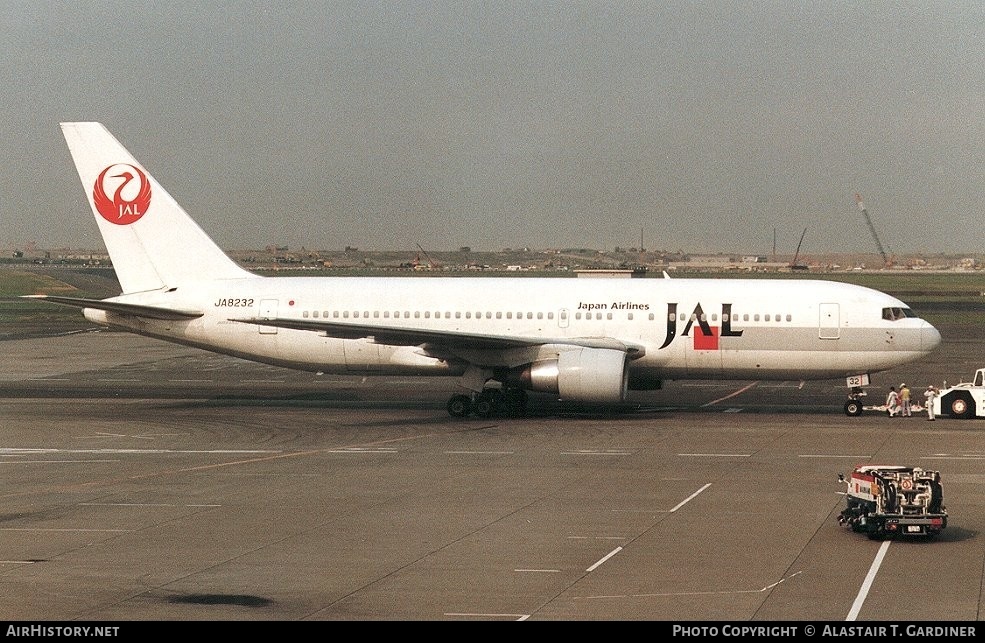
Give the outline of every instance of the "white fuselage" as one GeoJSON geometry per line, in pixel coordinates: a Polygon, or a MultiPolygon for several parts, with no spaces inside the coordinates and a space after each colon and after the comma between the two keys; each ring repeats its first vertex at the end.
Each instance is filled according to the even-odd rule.
{"type": "Polygon", "coordinates": [[[551,338],[611,338],[644,348],[630,363],[630,374],[645,379],[818,379],[842,377],[888,369],[924,356],[940,342],[940,335],[929,323],[910,315],[888,320],[885,310],[908,310],[906,304],[879,291],[838,282],[789,279],[647,279],[366,277],[254,277],[209,281],[171,291],[124,295],[114,299],[131,303],[198,309],[205,315],[193,320],[163,321],[88,309],[85,314],[95,321],[142,334],[231,355],[297,369],[343,373],[461,374],[468,364],[509,368],[556,353],[551,338]],[[230,320],[246,318],[311,320],[546,340],[543,345],[516,349],[459,349],[434,352],[425,345],[386,345],[371,338],[339,339],[319,332],[272,327],[230,320]]]}

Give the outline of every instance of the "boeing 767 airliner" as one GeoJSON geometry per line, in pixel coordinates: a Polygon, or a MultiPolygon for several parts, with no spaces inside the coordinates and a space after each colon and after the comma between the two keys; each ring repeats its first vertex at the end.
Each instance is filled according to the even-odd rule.
{"type": "MultiPolygon", "coordinates": [[[[927,355],[942,340],[938,331],[900,300],[873,289],[825,280],[739,279],[571,279],[324,277],[261,277],[246,270],[226,256],[153,177],[99,122],[62,123],[62,129],[122,289],[122,294],[103,300],[40,295],[50,302],[80,307],[89,320],[105,326],[272,365],[323,373],[440,375],[456,377],[462,392],[452,396],[446,405],[451,416],[490,415],[500,409],[523,407],[529,390],[555,394],[561,399],[608,406],[624,402],[628,390],[653,390],[669,379],[718,379],[795,380],[844,378],[863,383],[871,373],[896,367],[927,355]]],[[[862,410],[852,395],[844,408],[853,416],[862,410]]]]}

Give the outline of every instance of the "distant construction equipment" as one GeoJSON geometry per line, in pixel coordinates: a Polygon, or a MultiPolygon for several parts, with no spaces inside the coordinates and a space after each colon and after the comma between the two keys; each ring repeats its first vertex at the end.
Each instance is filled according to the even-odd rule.
{"type": "Polygon", "coordinates": [[[801,236],[792,262],[789,267],[792,270],[807,270],[809,269],[807,265],[798,263],[799,254],[803,240],[808,228],[805,228],[801,236]]]}
{"type": "MultiPolygon", "coordinates": [[[[440,263],[433,260],[431,258],[423,247],[418,243],[417,247],[424,256],[428,264],[428,269],[432,270],[436,270],[440,268],[440,263]]],[[[419,254],[415,262],[415,267],[419,268],[420,264],[420,257],[419,254]]]]}
{"type": "Polygon", "coordinates": [[[876,230],[868,213],[863,203],[862,198],[859,193],[855,193],[855,198],[858,208],[862,214],[867,224],[874,239],[885,266],[888,267],[892,266],[893,262],[889,259],[877,234],[876,230]]]}

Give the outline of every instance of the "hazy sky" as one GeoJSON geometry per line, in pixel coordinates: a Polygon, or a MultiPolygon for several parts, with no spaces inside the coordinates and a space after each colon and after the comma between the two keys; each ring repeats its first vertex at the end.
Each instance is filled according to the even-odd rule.
{"type": "Polygon", "coordinates": [[[45,247],[103,247],[57,123],[72,120],[102,121],[220,245],[228,249],[258,248],[273,243],[297,248],[458,249],[638,246],[641,233],[648,249],[770,254],[775,230],[778,251],[792,253],[806,227],[802,252],[875,252],[875,243],[852,198],[859,191],[889,252],[985,252],[985,2],[859,2],[408,2],[27,2],[0,0],[0,126],[0,247],[16,247],[32,240],[45,247]]]}

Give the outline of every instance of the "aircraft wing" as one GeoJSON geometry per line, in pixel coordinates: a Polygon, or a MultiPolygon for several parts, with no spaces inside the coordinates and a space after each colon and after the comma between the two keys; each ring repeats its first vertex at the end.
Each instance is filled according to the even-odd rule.
{"type": "Polygon", "coordinates": [[[591,348],[604,348],[624,351],[633,359],[643,356],[646,351],[642,345],[609,337],[530,337],[507,335],[492,335],[462,332],[380,325],[337,322],[325,320],[289,319],[235,318],[231,321],[282,328],[321,332],[328,336],[343,339],[355,339],[368,338],[380,344],[413,346],[425,344],[452,350],[491,350],[529,347],[550,344],[570,345],[591,348]]]}
{"type": "Polygon", "coordinates": [[[88,308],[102,310],[116,313],[161,320],[184,320],[197,318],[203,316],[203,312],[199,311],[177,309],[159,306],[141,305],[108,300],[104,300],[48,295],[27,295],[22,298],[37,299],[54,303],[81,308],[88,308]]]}

